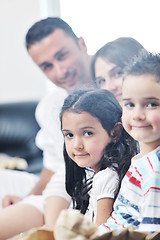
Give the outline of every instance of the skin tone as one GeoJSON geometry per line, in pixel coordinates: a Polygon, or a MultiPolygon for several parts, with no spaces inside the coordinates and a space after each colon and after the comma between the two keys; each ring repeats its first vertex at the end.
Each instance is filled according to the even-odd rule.
{"type": "Polygon", "coordinates": [[[90,86],[94,83],[92,80],[89,66],[90,66],[91,57],[87,53],[87,49],[83,38],[79,38],[77,44],[74,39],[69,36],[61,29],[57,29],[51,34],[29,48],[29,53],[33,60],[40,68],[43,72],[52,82],[58,86],[63,88],[70,92],[83,85],[90,86]]]}
{"type": "MultiPolygon", "coordinates": [[[[77,44],[70,36],[66,35],[64,31],[57,29],[55,32],[49,35],[40,41],[34,44],[30,47],[28,52],[35,63],[39,66],[42,71],[49,79],[52,82],[58,86],[65,89],[70,92],[83,85],[87,87],[92,87],[93,83],[91,76],[90,65],[91,61],[91,57],[87,53],[87,48],[83,39],[84,38],[79,38],[77,44]]],[[[49,227],[54,227],[55,222],[60,211],[69,207],[69,203],[63,198],[51,197],[46,200],[45,214],[40,213],[40,211],[30,205],[22,204],[14,204],[22,200],[18,196],[14,196],[8,195],[3,200],[3,207],[7,207],[11,204],[13,205],[8,208],[3,209],[0,214],[0,239],[6,239],[15,235],[21,232],[26,231],[31,228],[41,226],[45,224],[49,227]],[[8,232],[8,226],[15,226],[9,230],[8,232]],[[16,215],[16,221],[14,220],[16,215]],[[44,220],[44,215],[45,215],[45,221],[44,220]]],[[[37,184],[28,195],[41,195],[46,185],[54,173],[49,170],[44,168],[41,173],[39,182],[37,184]]]]}
{"type": "MultiPolygon", "coordinates": [[[[67,152],[70,157],[78,166],[83,167],[91,167],[96,173],[100,170],[99,162],[103,154],[105,147],[112,141],[106,130],[102,126],[98,119],[86,112],[83,112],[79,114],[72,112],[64,112],[62,119],[62,130],[64,135],[66,148],[67,152]]],[[[112,211],[113,203],[113,199],[109,198],[104,198],[97,201],[97,216],[96,221],[97,225],[104,223],[110,215],[112,211]]]]}
{"type": "Polygon", "coordinates": [[[122,70],[114,64],[110,62],[105,59],[105,61],[102,57],[98,57],[96,60],[95,65],[95,74],[97,86],[98,86],[103,89],[106,89],[112,92],[121,105],[122,103],[122,70]]]}
{"type": "Polygon", "coordinates": [[[129,134],[136,140],[139,141],[140,145],[141,152],[138,157],[141,157],[152,151],[160,145],[160,82],[157,81],[156,76],[151,75],[132,76],[130,75],[125,78],[123,85],[123,114],[122,119],[124,127],[129,134]]]}

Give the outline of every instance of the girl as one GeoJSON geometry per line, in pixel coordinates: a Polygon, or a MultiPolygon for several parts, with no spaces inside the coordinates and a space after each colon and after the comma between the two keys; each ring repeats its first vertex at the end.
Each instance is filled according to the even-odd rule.
{"type": "Polygon", "coordinates": [[[99,227],[101,230],[107,232],[116,229],[122,229],[132,224],[137,231],[152,232],[158,232],[160,229],[160,200],[159,202],[160,194],[160,55],[144,52],[137,58],[133,62],[125,71],[122,91],[123,93],[123,116],[122,118],[124,127],[129,134],[136,140],[139,141],[140,147],[140,153],[134,157],[131,162],[131,165],[122,182],[120,191],[114,205],[114,210],[111,216],[106,223],[99,227]]]}
{"type": "Polygon", "coordinates": [[[112,92],[115,96],[121,105],[122,103],[122,80],[124,67],[128,64],[135,55],[138,55],[141,50],[144,50],[144,48],[139,42],[132,38],[128,37],[122,37],[110,42],[109,42],[97,51],[93,58],[92,67],[93,79],[95,80],[96,84],[99,88],[106,89],[112,92]]]}
{"type": "Polygon", "coordinates": [[[121,118],[122,112],[119,104],[112,93],[106,90],[99,90],[82,90],[76,91],[67,97],[62,108],[60,116],[62,131],[65,139],[64,150],[64,154],[66,169],[66,187],[67,191],[73,200],[73,207],[80,210],[84,214],[89,215],[90,219],[99,225],[105,221],[110,215],[112,211],[112,206],[120,185],[120,183],[130,164],[130,159],[136,152],[136,143],[126,132],[123,128],[121,122],[121,118]],[[90,182],[93,177],[93,186],[90,193],[89,191],[91,187],[90,182]],[[90,196],[90,203],[89,200],[89,194],[90,196]]]}

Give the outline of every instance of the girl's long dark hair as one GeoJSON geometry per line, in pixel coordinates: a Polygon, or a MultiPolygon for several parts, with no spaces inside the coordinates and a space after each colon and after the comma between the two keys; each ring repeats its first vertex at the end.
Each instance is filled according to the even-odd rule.
{"type": "MultiPolygon", "coordinates": [[[[106,90],[98,89],[95,90],[91,89],[87,90],[78,90],[69,95],[65,100],[60,114],[61,126],[62,129],[62,121],[63,113],[67,111],[78,113],[86,112],[97,118],[101,124],[103,128],[107,131],[108,135],[112,137],[113,130],[117,122],[121,122],[122,110],[120,105],[112,93],[106,90]]],[[[137,152],[137,144],[129,134],[123,129],[120,137],[118,141],[112,142],[105,147],[104,153],[100,161],[100,170],[107,169],[105,168],[110,167],[115,170],[118,174],[120,182],[124,176],[130,165],[131,159],[137,152]]],[[[74,208],[79,209],[83,213],[85,213],[87,209],[89,201],[89,194],[88,194],[86,181],[87,181],[86,171],[90,171],[88,169],[82,168],[77,165],[68,155],[64,143],[64,155],[66,170],[66,189],[68,193],[73,199],[74,208]]]]}

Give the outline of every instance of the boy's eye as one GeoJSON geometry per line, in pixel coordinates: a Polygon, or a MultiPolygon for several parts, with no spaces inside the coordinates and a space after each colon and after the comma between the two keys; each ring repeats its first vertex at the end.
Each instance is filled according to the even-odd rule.
{"type": "Polygon", "coordinates": [[[93,133],[89,131],[85,131],[84,134],[85,136],[89,136],[93,135],[93,133]]]}
{"type": "Polygon", "coordinates": [[[158,104],[154,102],[151,102],[147,104],[148,109],[149,108],[153,108],[158,106],[158,104]]]}

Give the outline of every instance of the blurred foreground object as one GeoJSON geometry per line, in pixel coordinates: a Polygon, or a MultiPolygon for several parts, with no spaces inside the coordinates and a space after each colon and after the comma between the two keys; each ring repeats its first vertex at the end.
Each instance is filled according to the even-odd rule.
{"type": "Polygon", "coordinates": [[[14,169],[22,170],[26,170],[28,166],[27,161],[25,159],[17,157],[12,157],[6,154],[0,154],[0,169],[9,169],[13,170],[14,169]]]}
{"type": "Polygon", "coordinates": [[[93,223],[89,221],[88,220],[83,214],[79,213],[79,211],[77,210],[69,209],[67,210],[63,210],[60,214],[55,226],[54,231],[45,229],[33,229],[25,233],[21,233],[21,234],[12,238],[9,239],[12,240],[19,240],[17,239],[26,240],[160,240],[160,232],[153,235],[147,233],[134,231],[132,227],[130,227],[120,231],[115,230],[111,232],[104,234],[100,236],[98,234],[98,227],[93,223]]]}

